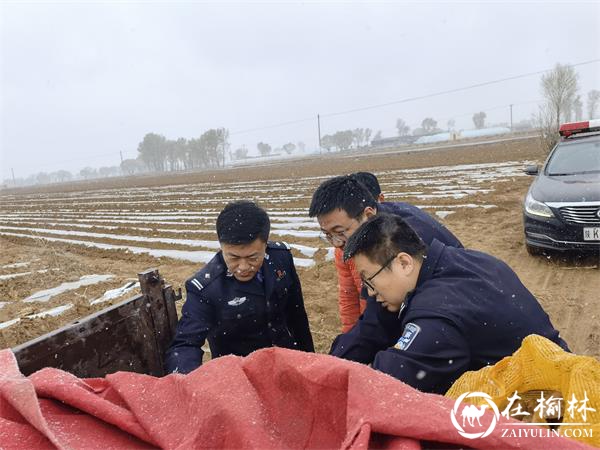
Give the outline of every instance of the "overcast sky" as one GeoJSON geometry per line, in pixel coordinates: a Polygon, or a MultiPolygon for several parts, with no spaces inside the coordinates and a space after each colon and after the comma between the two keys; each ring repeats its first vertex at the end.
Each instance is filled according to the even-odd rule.
{"type": "MultiPolygon", "coordinates": [[[[488,122],[509,122],[508,104],[514,103],[514,121],[529,118],[541,96],[538,75],[425,99],[329,117],[327,114],[376,105],[547,69],[559,62],[573,64],[600,58],[600,3],[400,3],[275,2],[246,3],[154,2],[25,2],[1,3],[0,141],[2,178],[9,178],[13,167],[17,177],[63,169],[77,172],[84,166],[96,167],[120,164],[120,150],[125,158],[136,157],[138,144],[147,132],[156,132],[172,139],[197,137],[211,127],[228,127],[233,149],[245,144],[253,153],[259,140],[275,146],[303,141],[309,149],[317,146],[316,114],[322,114],[322,135],[349,128],[368,127],[389,137],[395,134],[395,119],[404,118],[413,129],[429,115],[443,128],[454,117],[458,128],[473,128],[472,113],[487,110],[488,122]],[[251,132],[240,132],[299,119],[312,119],[292,125],[251,132]]],[[[600,62],[577,66],[583,100],[590,89],[600,89],[600,62]]]]}

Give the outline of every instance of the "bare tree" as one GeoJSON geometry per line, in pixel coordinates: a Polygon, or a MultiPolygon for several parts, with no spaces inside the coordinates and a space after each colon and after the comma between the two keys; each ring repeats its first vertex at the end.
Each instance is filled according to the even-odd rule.
{"type": "Polygon", "coordinates": [[[200,138],[193,138],[188,140],[187,145],[189,154],[190,162],[190,168],[200,168],[206,166],[208,161],[207,152],[203,142],[202,142],[200,138]]]}
{"type": "Polygon", "coordinates": [[[535,128],[539,131],[540,145],[544,151],[550,151],[558,141],[558,130],[555,126],[555,113],[550,105],[546,104],[542,104],[539,108],[538,113],[534,115],[532,122],[533,121],[535,128]]]}
{"type": "Polygon", "coordinates": [[[80,176],[86,180],[93,178],[97,176],[97,170],[94,168],[90,167],[86,167],[82,169],[81,169],[79,173],[80,176]]]}
{"type": "Polygon", "coordinates": [[[588,92],[587,101],[588,119],[592,119],[595,118],[596,110],[600,101],[600,91],[596,90],[592,90],[588,92]]]}
{"type": "Polygon", "coordinates": [[[272,149],[272,147],[268,144],[261,142],[260,141],[257,145],[257,149],[258,149],[261,156],[267,156],[271,153],[272,149]]]}
{"type": "Polygon", "coordinates": [[[206,162],[209,167],[222,167],[225,163],[225,156],[228,145],[228,131],[224,128],[219,128],[217,129],[209,129],[200,136],[200,147],[206,160],[206,162]]]}
{"type": "Polygon", "coordinates": [[[447,127],[449,132],[455,129],[455,127],[456,123],[454,119],[449,119],[447,123],[447,127]]]}
{"type": "Polygon", "coordinates": [[[421,128],[427,133],[431,133],[437,130],[437,121],[432,118],[428,117],[422,121],[421,128]]]}
{"type": "Polygon", "coordinates": [[[52,180],[49,174],[45,172],[41,172],[37,174],[36,177],[37,184],[49,184],[52,180]]]}
{"type": "Polygon", "coordinates": [[[361,146],[364,139],[364,129],[361,128],[357,128],[352,131],[352,138],[356,148],[358,148],[361,146]]]}
{"type": "Polygon", "coordinates": [[[336,132],[333,136],[333,141],[335,145],[339,151],[344,151],[350,149],[354,140],[354,134],[352,130],[345,130],[336,132]]]}
{"type": "Polygon", "coordinates": [[[170,140],[166,140],[164,143],[165,151],[164,149],[165,165],[167,171],[172,171],[176,170],[177,160],[177,146],[176,141],[170,140]]]}
{"type": "Polygon", "coordinates": [[[188,146],[188,141],[184,138],[180,138],[175,141],[174,145],[175,149],[175,155],[178,167],[187,170],[191,169],[193,167],[191,155],[188,146]]]}
{"type": "Polygon", "coordinates": [[[289,155],[296,149],[296,145],[290,142],[284,145],[283,145],[282,149],[289,155]]]}
{"type": "Polygon", "coordinates": [[[248,153],[248,149],[244,147],[239,147],[241,148],[236,149],[234,153],[234,156],[236,160],[244,159],[246,158],[248,153]]]}
{"type": "Polygon", "coordinates": [[[321,140],[321,146],[327,150],[327,152],[330,152],[331,150],[335,145],[334,141],[333,136],[329,135],[324,135],[321,140]]]}
{"type": "Polygon", "coordinates": [[[400,136],[404,136],[408,134],[410,130],[410,128],[403,119],[399,118],[396,123],[396,127],[398,131],[398,135],[400,136]]]}
{"type": "Polygon", "coordinates": [[[582,120],[583,116],[583,102],[581,101],[581,97],[578,95],[573,102],[573,113],[575,117],[575,121],[579,121],[582,120]]]}
{"type": "Polygon", "coordinates": [[[113,171],[113,168],[111,167],[103,166],[105,167],[100,167],[98,170],[98,176],[102,178],[106,178],[112,175],[113,171]]]}
{"type": "Polygon", "coordinates": [[[554,117],[555,128],[557,131],[560,125],[561,118],[569,118],[572,106],[577,94],[578,88],[578,76],[572,66],[557,64],[553,70],[547,74],[542,76],[541,83],[542,89],[542,93],[553,117],[554,117]]]}
{"type": "Polygon", "coordinates": [[[60,170],[55,173],[56,179],[59,182],[63,182],[70,181],[73,177],[71,173],[71,172],[64,170],[60,170]]]}
{"type": "Polygon", "coordinates": [[[476,128],[476,129],[480,129],[484,128],[485,124],[485,120],[487,116],[485,112],[481,111],[482,112],[475,113],[472,118],[473,121],[476,128]]]}
{"type": "Polygon", "coordinates": [[[142,172],[145,170],[143,163],[140,159],[126,159],[121,162],[120,168],[122,172],[126,175],[131,175],[142,172]]]}
{"type": "Polygon", "coordinates": [[[372,134],[372,130],[370,128],[366,128],[364,131],[365,145],[370,145],[370,138],[372,134]]]}
{"type": "Polygon", "coordinates": [[[228,151],[230,147],[229,140],[229,130],[223,127],[216,130],[218,143],[216,151],[216,157],[217,167],[225,167],[225,158],[228,151]]]}
{"type": "MultiPolygon", "coordinates": [[[[165,171],[166,165],[166,139],[164,136],[153,133],[149,133],[144,136],[143,140],[139,143],[138,148],[139,155],[146,165],[154,171],[165,171]]],[[[79,174],[85,178],[85,176],[81,173],[79,174]]]]}

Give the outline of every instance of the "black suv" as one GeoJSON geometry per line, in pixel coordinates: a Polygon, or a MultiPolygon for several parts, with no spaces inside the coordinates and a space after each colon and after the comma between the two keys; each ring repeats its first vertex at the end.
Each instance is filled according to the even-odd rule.
{"type": "Polygon", "coordinates": [[[550,153],[541,171],[535,166],[529,166],[524,170],[528,175],[538,175],[530,187],[524,202],[524,227],[527,250],[531,254],[538,254],[543,249],[565,250],[576,249],[600,250],[600,119],[591,121],[563,124],[560,128],[561,139],[550,153]]]}

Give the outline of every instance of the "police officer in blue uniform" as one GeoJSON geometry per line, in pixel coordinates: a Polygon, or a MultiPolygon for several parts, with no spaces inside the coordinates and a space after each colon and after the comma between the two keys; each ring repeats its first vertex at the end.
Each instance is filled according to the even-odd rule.
{"type": "Polygon", "coordinates": [[[396,215],[404,219],[425,243],[431,243],[434,238],[449,246],[462,248],[463,246],[459,239],[446,227],[420,208],[405,202],[385,202],[378,179],[375,175],[369,172],[357,172],[347,176],[362,184],[374,198],[376,202],[376,212],[388,213],[396,215]]]}
{"type": "Polygon", "coordinates": [[[314,352],[314,346],[304,305],[300,283],[289,247],[285,243],[268,241],[270,222],[267,213],[252,202],[240,201],[228,204],[218,216],[216,226],[221,249],[210,262],[186,282],[187,297],[174,339],[166,355],[166,368],[168,372],[188,373],[201,365],[203,354],[202,345],[208,340],[213,358],[229,354],[245,356],[258,349],[275,346],[314,352]]]}
{"type": "Polygon", "coordinates": [[[309,210],[309,217],[316,217],[325,235],[336,247],[343,248],[347,240],[357,228],[369,218],[379,213],[393,214],[403,218],[424,242],[429,243],[436,239],[449,246],[458,247],[464,247],[458,238],[447,228],[424,211],[413,205],[403,202],[377,202],[377,196],[371,186],[367,186],[363,181],[363,176],[353,175],[338,176],[325,181],[314,191],[309,210]]]}
{"type": "Polygon", "coordinates": [[[514,272],[502,261],[481,252],[447,246],[435,239],[428,247],[400,217],[382,214],[373,217],[363,224],[348,240],[344,254],[345,259],[353,257],[368,295],[366,311],[352,331],[336,337],[331,350],[332,355],[364,363],[397,378],[422,391],[443,394],[465,372],[493,364],[516,351],[525,337],[531,334],[544,336],[568,351],[567,346],[536,299],[525,287],[514,272]]]}

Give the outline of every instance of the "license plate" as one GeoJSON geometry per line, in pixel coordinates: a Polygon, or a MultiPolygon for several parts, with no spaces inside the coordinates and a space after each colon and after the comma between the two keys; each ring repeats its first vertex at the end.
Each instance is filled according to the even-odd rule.
{"type": "Polygon", "coordinates": [[[595,227],[593,228],[584,228],[583,231],[583,237],[585,241],[600,241],[600,227],[595,227]]]}

